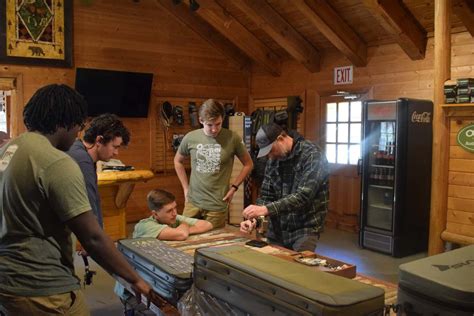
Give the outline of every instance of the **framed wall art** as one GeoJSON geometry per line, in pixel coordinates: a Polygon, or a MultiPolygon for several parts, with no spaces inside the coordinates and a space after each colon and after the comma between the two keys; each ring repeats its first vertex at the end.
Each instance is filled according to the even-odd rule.
{"type": "Polygon", "coordinates": [[[0,0],[0,63],[68,67],[72,67],[72,0],[0,0]]]}

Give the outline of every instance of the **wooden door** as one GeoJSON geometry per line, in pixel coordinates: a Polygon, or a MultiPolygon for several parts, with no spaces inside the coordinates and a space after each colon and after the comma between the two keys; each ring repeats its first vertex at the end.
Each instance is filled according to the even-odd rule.
{"type": "Polygon", "coordinates": [[[362,108],[360,100],[346,100],[342,97],[321,97],[321,133],[322,145],[326,153],[330,167],[330,193],[329,211],[326,220],[326,226],[348,231],[355,232],[359,231],[360,205],[361,183],[361,178],[359,174],[357,165],[361,150],[360,145],[362,130],[362,108]]]}

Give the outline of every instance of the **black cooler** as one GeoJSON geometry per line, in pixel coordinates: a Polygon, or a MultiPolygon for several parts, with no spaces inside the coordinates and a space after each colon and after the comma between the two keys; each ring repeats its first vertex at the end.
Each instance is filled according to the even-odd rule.
{"type": "Polygon", "coordinates": [[[398,303],[401,307],[400,314],[404,313],[407,315],[417,315],[472,316],[474,313],[474,245],[465,247],[400,265],[398,303]]]}
{"type": "Polygon", "coordinates": [[[136,239],[129,239],[119,240],[117,247],[127,260],[143,279],[149,283],[158,294],[172,304],[176,305],[181,296],[190,288],[193,282],[192,277],[193,261],[193,257],[179,250],[172,248],[165,243],[154,238],[140,238],[136,239]]]}

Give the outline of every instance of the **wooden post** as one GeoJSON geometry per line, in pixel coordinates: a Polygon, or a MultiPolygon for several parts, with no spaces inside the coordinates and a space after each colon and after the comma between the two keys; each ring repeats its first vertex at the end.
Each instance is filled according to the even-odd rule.
{"type": "Polygon", "coordinates": [[[447,205],[447,196],[449,137],[449,131],[446,117],[441,106],[444,102],[444,82],[450,78],[451,58],[451,27],[450,23],[451,7],[451,0],[435,0],[434,39],[434,104],[433,127],[433,141],[432,174],[431,204],[428,254],[433,255],[444,251],[444,244],[440,234],[446,229],[447,205]]]}
{"type": "Polygon", "coordinates": [[[320,133],[321,123],[320,96],[316,90],[311,89],[307,89],[304,94],[305,98],[304,108],[305,114],[302,118],[304,121],[304,135],[305,139],[309,140],[318,144],[321,145],[320,133]]]}

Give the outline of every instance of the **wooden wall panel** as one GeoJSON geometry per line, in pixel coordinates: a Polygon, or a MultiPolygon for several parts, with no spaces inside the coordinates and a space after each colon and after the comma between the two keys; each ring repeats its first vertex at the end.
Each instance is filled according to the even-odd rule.
{"type": "MultiPolygon", "coordinates": [[[[233,67],[226,58],[218,53],[197,35],[158,7],[153,0],[137,2],[129,1],[96,0],[90,5],[83,4],[79,1],[74,2],[74,67],[84,67],[143,72],[151,72],[155,74],[152,91],[154,96],[164,95],[169,96],[201,97],[208,96],[227,99],[240,96],[242,111],[247,109],[248,83],[248,74],[233,67]]],[[[74,86],[75,69],[3,65],[2,74],[19,74],[23,76],[22,93],[26,102],[39,87],[51,83],[63,83],[74,86]]],[[[20,126],[19,132],[24,131],[24,127],[20,126]]],[[[156,102],[153,97],[151,103],[156,102]]]]}
{"type": "Polygon", "coordinates": [[[360,198],[360,182],[353,165],[346,168],[335,168],[334,164],[330,171],[329,186],[330,195],[329,206],[329,211],[326,218],[326,226],[352,232],[357,232],[359,228],[360,198]]]}
{"type": "Polygon", "coordinates": [[[465,172],[474,173],[474,159],[452,159],[452,157],[449,161],[449,170],[452,171],[458,171],[465,172]]]}
{"type": "Polygon", "coordinates": [[[474,199],[463,199],[451,197],[448,197],[448,209],[470,212],[474,213],[474,199]]]}
{"type": "MultiPolygon", "coordinates": [[[[299,94],[303,91],[310,90],[316,91],[320,96],[327,96],[339,89],[351,91],[367,91],[372,88],[373,98],[388,99],[406,97],[433,99],[433,41],[431,37],[428,41],[425,59],[417,61],[410,60],[398,45],[390,44],[368,48],[368,65],[364,67],[355,67],[353,84],[338,86],[333,85],[333,68],[350,64],[348,60],[343,57],[336,51],[326,50],[321,62],[321,71],[313,74],[297,63],[289,61],[282,64],[282,76],[274,78],[268,75],[261,69],[254,67],[251,79],[250,91],[253,98],[269,98],[295,94],[299,94]]],[[[467,32],[452,35],[452,66],[451,70],[453,78],[474,77],[474,62],[473,58],[474,44],[474,38],[467,32]]]]}
{"type": "Polygon", "coordinates": [[[456,137],[458,132],[464,127],[470,124],[474,123],[474,117],[452,116],[449,122],[449,168],[448,179],[447,208],[446,229],[442,234],[445,240],[450,240],[449,236],[456,236],[457,240],[465,240],[465,237],[474,237],[474,153],[463,149],[457,143],[456,137]]]}
{"type": "Polygon", "coordinates": [[[454,232],[458,235],[469,237],[474,237],[474,233],[473,224],[461,224],[448,221],[447,224],[446,231],[449,232],[454,232]]]}
{"type": "Polygon", "coordinates": [[[474,216],[473,212],[468,212],[460,211],[449,209],[447,218],[448,222],[450,222],[462,224],[474,225],[474,216]]]}
{"type": "Polygon", "coordinates": [[[474,176],[468,173],[458,172],[451,171],[448,176],[448,180],[450,184],[457,185],[474,186],[474,176]]]}

